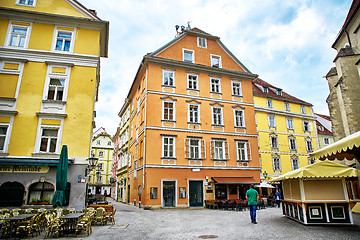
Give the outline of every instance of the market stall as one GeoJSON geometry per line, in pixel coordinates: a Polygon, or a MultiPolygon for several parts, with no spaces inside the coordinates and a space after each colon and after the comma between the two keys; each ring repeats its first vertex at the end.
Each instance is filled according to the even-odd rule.
{"type": "Polygon", "coordinates": [[[282,204],[283,214],[288,217],[304,224],[353,224],[350,205],[354,203],[349,198],[348,183],[348,179],[357,178],[357,169],[326,160],[286,173],[269,181],[271,182],[278,181],[282,181],[283,195],[282,204]]]}

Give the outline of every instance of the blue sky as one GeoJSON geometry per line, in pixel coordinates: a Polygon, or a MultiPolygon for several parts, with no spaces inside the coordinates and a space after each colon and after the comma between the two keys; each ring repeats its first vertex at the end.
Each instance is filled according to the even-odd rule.
{"type": "Polygon", "coordinates": [[[186,25],[190,21],[191,27],[196,27],[213,35],[218,36],[225,45],[250,71],[271,84],[281,88],[286,92],[305,101],[312,103],[315,112],[328,115],[326,100],[329,93],[327,82],[324,77],[333,65],[333,60],[337,53],[331,47],[345,19],[351,4],[352,0],[281,0],[254,0],[250,1],[240,0],[185,0],[181,1],[167,0],[78,0],[88,8],[96,10],[100,18],[110,22],[109,57],[101,59],[101,76],[99,100],[96,104],[97,116],[95,120],[97,128],[104,127],[110,135],[114,135],[119,122],[118,113],[122,106],[143,56],[148,53],[154,51],[173,39],[175,35],[175,25],[186,25]]]}

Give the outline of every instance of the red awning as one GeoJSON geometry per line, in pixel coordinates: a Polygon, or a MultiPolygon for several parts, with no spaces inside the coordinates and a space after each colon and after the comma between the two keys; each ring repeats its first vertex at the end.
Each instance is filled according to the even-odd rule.
{"type": "Polygon", "coordinates": [[[255,184],[257,183],[254,179],[253,177],[212,177],[212,179],[216,182],[214,183],[221,184],[255,184]]]}

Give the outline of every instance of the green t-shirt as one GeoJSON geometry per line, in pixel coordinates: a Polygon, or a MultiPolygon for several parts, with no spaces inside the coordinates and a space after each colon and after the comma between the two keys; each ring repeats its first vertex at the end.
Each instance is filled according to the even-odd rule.
{"type": "Polygon", "coordinates": [[[248,197],[248,205],[257,205],[257,197],[259,196],[258,192],[254,189],[250,189],[246,192],[246,196],[248,197]]]}

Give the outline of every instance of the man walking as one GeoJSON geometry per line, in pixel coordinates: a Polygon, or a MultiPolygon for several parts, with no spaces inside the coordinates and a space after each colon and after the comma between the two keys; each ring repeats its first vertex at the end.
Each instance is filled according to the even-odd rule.
{"type": "Polygon", "coordinates": [[[259,195],[257,191],[254,189],[254,185],[252,184],[251,183],[250,188],[246,193],[246,199],[248,202],[249,207],[250,211],[251,222],[254,224],[257,224],[256,219],[256,218],[257,200],[259,199],[259,195]]]}
{"type": "Polygon", "coordinates": [[[279,209],[280,207],[280,203],[281,195],[278,190],[276,190],[275,197],[276,203],[278,206],[279,209]]]}

